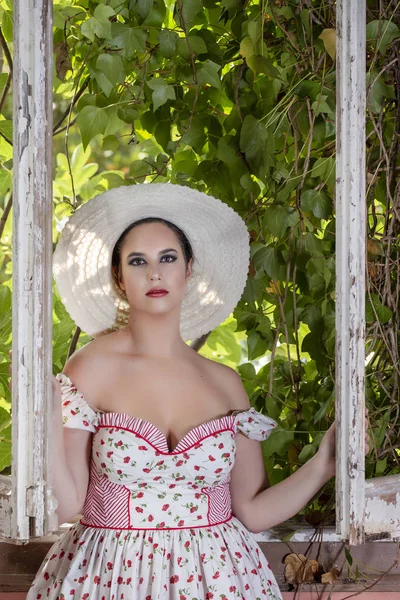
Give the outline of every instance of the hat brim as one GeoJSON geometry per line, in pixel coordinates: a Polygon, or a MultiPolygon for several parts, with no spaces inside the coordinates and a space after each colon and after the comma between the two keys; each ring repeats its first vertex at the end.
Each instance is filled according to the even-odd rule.
{"type": "Polygon", "coordinates": [[[172,222],[184,232],[191,243],[195,259],[192,275],[188,282],[181,310],[180,333],[185,341],[194,339],[213,330],[231,314],[242,294],[247,280],[249,261],[249,235],[244,221],[234,210],[221,201],[201,192],[180,185],[159,183],[125,186],[107,191],[81,206],[71,217],[63,229],[53,258],[53,273],[61,299],[73,320],[84,331],[92,336],[126,325],[130,307],[117,293],[114,286],[111,270],[112,251],[121,234],[130,224],[147,217],[158,217],[172,222]]]}

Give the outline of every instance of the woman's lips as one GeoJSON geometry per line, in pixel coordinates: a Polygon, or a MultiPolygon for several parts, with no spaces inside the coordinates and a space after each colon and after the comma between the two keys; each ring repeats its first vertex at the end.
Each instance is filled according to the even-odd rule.
{"type": "Polygon", "coordinates": [[[161,297],[166,295],[167,293],[168,295],[168,291],[163,289],[158,289],[160,290],[153,290],[149,291],[146,295],[150,297],[161,297]]]}

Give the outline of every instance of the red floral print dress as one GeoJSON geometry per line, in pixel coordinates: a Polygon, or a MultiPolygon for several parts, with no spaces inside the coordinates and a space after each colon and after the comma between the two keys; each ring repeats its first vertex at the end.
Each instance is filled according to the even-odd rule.
{"type": "Polygon", "coordinates": [[[27,600],[209,600],[281,600],[281,593],[268,563],[252,534],[232,513],[229,486],[230,473],[235,461],[235,437],[237,432],[260,441],[266,439],[276,425],[275,421],[251,408],[233,415],[217,418],[194,428],[170,452],[164,435],[150,422],[123,414],[94,412],[65,374],[58,374],[62,392],[64,427],[85,429],[93,433],[92,452],[88,490],[81,520],[73,525],[50,549],[28,593],[27,600]]]}

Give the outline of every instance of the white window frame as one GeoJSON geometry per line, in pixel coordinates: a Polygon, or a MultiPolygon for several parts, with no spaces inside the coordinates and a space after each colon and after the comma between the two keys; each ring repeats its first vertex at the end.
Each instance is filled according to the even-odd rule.
{"type": "Polygon", "coordinates": [[[52,494],[50,478],[52,338],[52,133],[52,35],[52,3],[47,0],[14,0],[13,135],[13,292],[12,429],[12,477],[0,477],[0,536],[22,542],[40,536],[58,528],[55,499],[52,494]]]}
{"type": "MultiPolygon", "coordinates": [[[[12,391],[13,435],[12,477],[0,476],[0,537],[20,542],[46,535],[58,529],[50,478],[51,434],[52,308],[51,303],[52,199],[52,7],[48,0],[14,0],[14,139],[13,322],[13,387],[12,391]]],[[[338,435],[337,486],[337,529],[327,528],[323,534],[326,541],[348,540],[353,546],[363,542],[367,534],[383,539],[400,538],[400,475],[365,481],[364,435],[365,307],[365,252],[366,218],[365,183],[365,49],[366,13],[365,0],[338,0],[337,7],[337,184],[336,190],[337,288],[336,320],[337,330],[336,378],[338,435]]],[[[292,541],[310,540],[315,529],[289,522],[256,537],[261,541],[281,541],[290,526],[293,530],[292,541]]]]}
{"type": "Polygon", "coordinates": [[[338,424],[336,485],[337,533],[344,540],[348,539],[351,545],[357,545],[364,542],[366,534],[377,535],[391,539],[400,537],[400,475],[365,480],[365,350],[366,230],[367,212],[365,182],[366,178],[365,155],[366,103],[366,0],[339,0],[337,4],[337,64],[336,211],[336,411],[338,424]]]}

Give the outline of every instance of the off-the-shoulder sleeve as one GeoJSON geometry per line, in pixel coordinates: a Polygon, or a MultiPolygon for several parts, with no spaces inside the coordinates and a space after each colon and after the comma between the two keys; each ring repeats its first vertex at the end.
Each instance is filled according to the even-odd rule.
{"type": "Polygon", "coordinates": [[[236,432],[240,431],[242,433],[248,438],[260,441],[267,439],[271,433],[277,426],[277,422],[257,411],[253,407],[247,410],[239,412],[235,417],[235,424],[236,432]]]}
{"type": "Polygon", "coordinates": [[[66,375],[59,373],[55,378],[61,383],[63,427],[85,430],[93,433],[97,431],[99,420],[99,416],[86,402],[82,394],[77,389],[66,375]]]}

